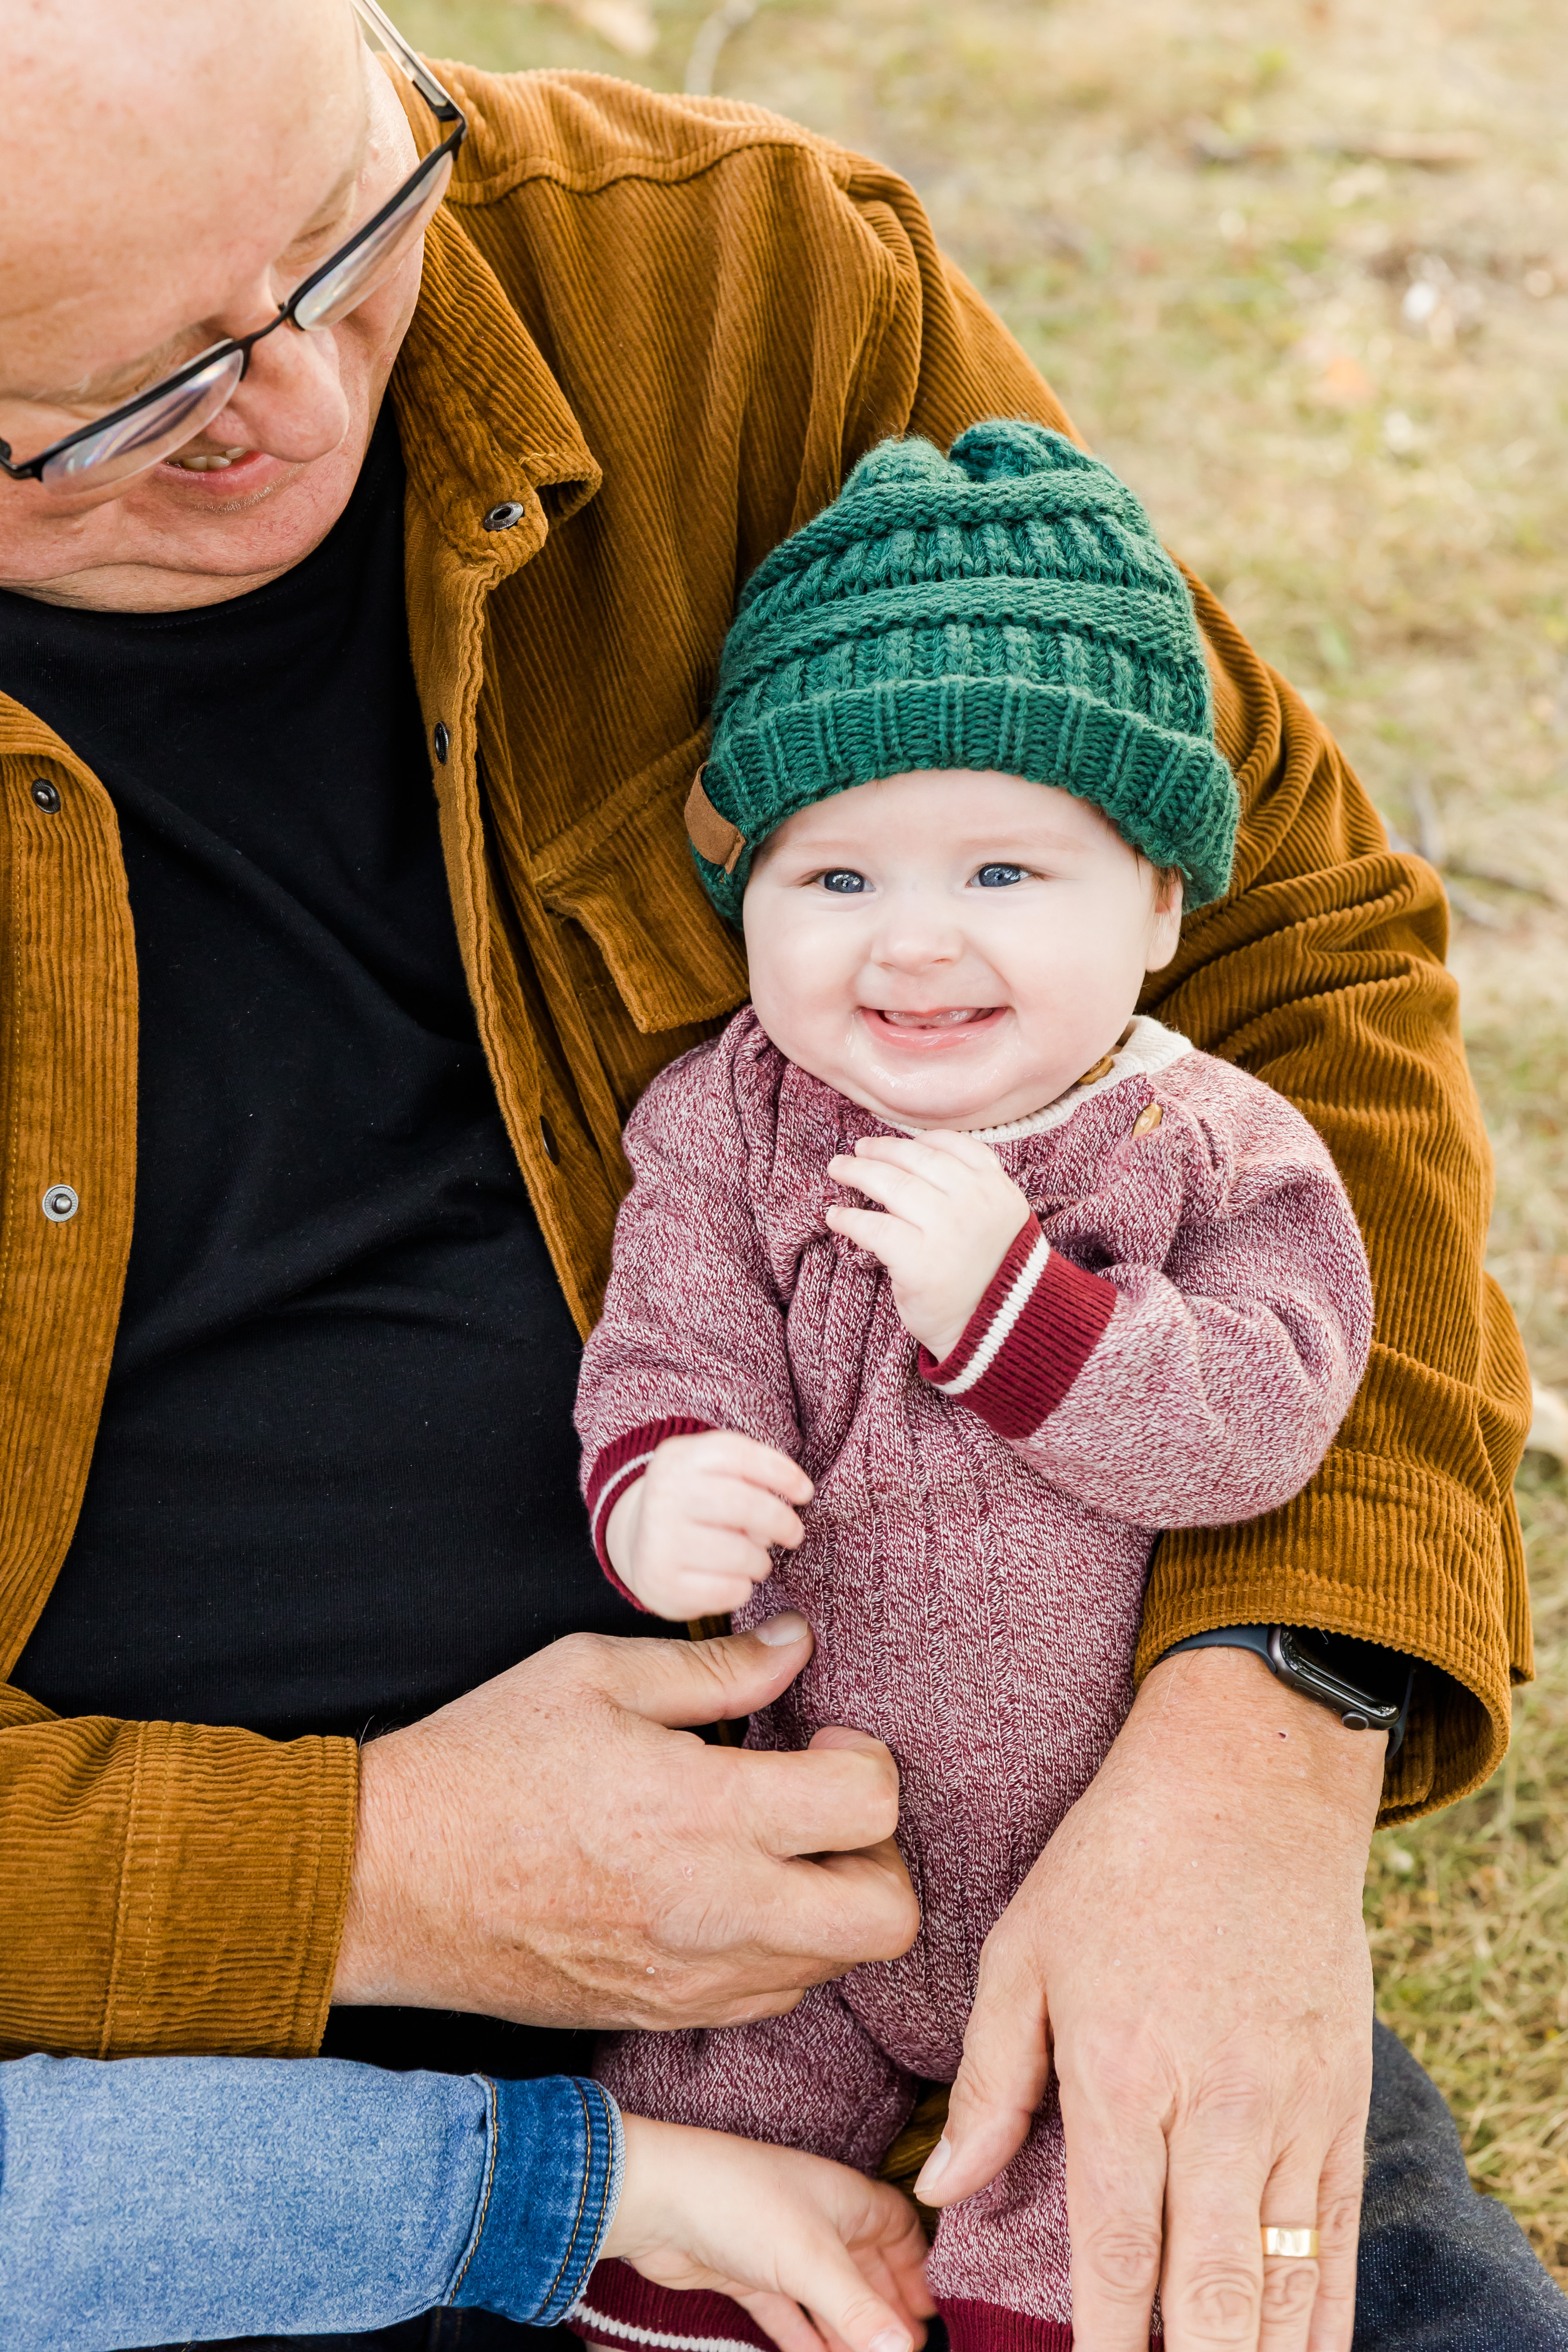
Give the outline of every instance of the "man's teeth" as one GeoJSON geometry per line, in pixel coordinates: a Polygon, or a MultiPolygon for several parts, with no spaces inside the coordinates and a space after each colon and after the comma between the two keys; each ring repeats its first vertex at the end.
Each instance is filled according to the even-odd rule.
{"type": "Polygon", "coordinates": [[[234,448],[221,452],[198,453],[184,457],[174,457],[168,461],[183,470],[204,471],[226,469],[237,459],[247,453],[242,448],[234,448]]]}

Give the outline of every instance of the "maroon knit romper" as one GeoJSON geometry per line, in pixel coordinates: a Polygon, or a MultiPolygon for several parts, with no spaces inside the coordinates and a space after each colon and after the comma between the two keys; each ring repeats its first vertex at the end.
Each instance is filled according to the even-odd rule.
{"type": "MultiPolygon", "coordinates": [[[[739,1430],[795,1457],[816,1482],[801,1549],[783,1555],[736,1626],[794,1608],[812,1623],[816,1647],[799,1680],[750,1727],[748,1746],[799,1749],[821,1726],[847,1724],[886,1741],[901,1774],[899,1842],[921,1906],[921,1932],[906,1956],[813,1990],[788,2017],[732,2030],[621,2036],[605,2046],[597,2074],[628,2111],[801,2147],[873,2171],[909,2115],[917,2081],[953,2079],[984,1940],[1065,1814],[1095,1775],[1128,1712],[1144,1576],[1158,1530],[1259,1516],[1292,1497],[1314,1474],[1361,1379],[1370,1340],[1373,1298],[1359,1231],[1325,1146],[1279,1095],[1146,1018],[1135,1020],[1110,1064],[1036,1118],[983,1134],[1034,1208],[954,1352],[936,1365],[902,1328],[880,1263],[826,1225],[829,1160],[886,1125],[784,1058],[749,1010],[654,1081],[626,1131],[636,1183],[620,1213],[605,1311],[585,1350],[577,1412],[595,1535],[661,1437],[704,1428],[739,1430]]],[[[1071,2342],[1063,2134],[1053,2082],[1025,2147],[990,2188],[942,2215],[929,2274],[957,2352],[1061,2352],[1071,2342]]],[[[598,2266],[569,2324],[595,2344],[705,2352],[768,2341],[728,2298],[659,2290],[609,2262],[598,2266]]]]}

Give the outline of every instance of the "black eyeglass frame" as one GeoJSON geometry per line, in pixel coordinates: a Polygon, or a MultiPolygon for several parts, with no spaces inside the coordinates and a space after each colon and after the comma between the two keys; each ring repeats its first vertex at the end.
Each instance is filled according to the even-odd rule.
{"type": "Polygon", "coordinates": [[[375,0],[350,0],[357,14],[372,26],[410,82],[440,121],[454,126],[444,140],[423,159],[381,207],[297,287],[274,318],[247,337],[223,339],[144,392],[48,445],[36,458],[19,465],[12,462],[11,445],[0,437],[0,473],[12,481],[43,480],[46,467],[82,441],[117,426],[236,352],[243,362],[236,385],[244,379],[254,346],[285,324],[295,324],[298,311],[313,290],[376,234],[418,187],[440,169],[444,158],[454,157],[468,133],[468,118],[392,24],[375,0]]]}

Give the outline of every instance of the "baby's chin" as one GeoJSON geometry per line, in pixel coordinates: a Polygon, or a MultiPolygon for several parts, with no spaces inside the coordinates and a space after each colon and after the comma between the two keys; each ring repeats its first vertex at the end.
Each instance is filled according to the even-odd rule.
{"type": "Polygon", "coordinates": [[[1063,1076],[1052,1071],[1008,1078],[1002,1092],[994,1085],[963,1084],[962,1074],[949,1071],[935,1084],[936,1074],[912,1073],[897,1084],[879,1083],[879,1074],[847,1068],[814,1073],[890,1127],[918,1129],[983,1130],[1028,1118],[1064,1093],[1079,1074],[1063,1076]]]}

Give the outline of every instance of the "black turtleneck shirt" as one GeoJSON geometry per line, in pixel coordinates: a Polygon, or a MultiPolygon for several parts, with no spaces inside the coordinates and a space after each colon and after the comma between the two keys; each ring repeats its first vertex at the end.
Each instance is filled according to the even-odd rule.
{"type": "MultiPolygon", "coordinates": [[[[281,580],[224,604],[158,615],[76,612],[0,592],[0,685],[57,730],[101,779],[120,819],[141,990],[137,1191],[126,1296],[85,1498],[74,1541],[14,1679],[56,1711],[247,1727],[280,1739],[310,1731],[359,1735],[414,1720],[569,1630],[658,1631],[620,1600],[597,1570],[579,1496],[572,1410],[580,1347],[500,1118],[461,967],[407,643],[403,577],[403,462],[388,406],[349,507],[323,544],[281,580]]],[[[412,2012],[338,2011],[327,2047],[393,2064],[477,2065],[516,2075],[583,2062],[565,2038],[412,2012]]]]}

